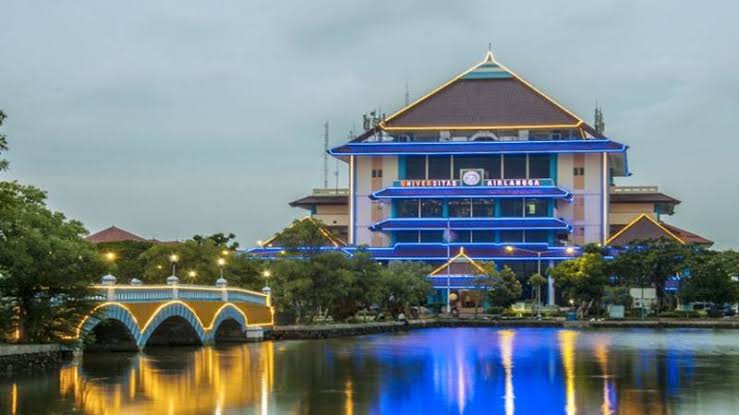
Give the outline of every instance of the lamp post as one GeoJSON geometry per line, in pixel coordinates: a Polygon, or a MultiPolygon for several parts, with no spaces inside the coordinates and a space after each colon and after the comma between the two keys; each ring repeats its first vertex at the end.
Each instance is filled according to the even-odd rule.
{"type": "Polygon", "coordinates": [[[117,258],[117,256],[115,252],[109,251],[103,254],[103,256],[104,260],[109,264],[108,267],[109,273],[111,273],[115,270],[113,270],[114,266],[114,263],[117,258]]]}
{"type": "Polygon", "coordinates": [[[193,283],[195,282],[195,278],[197,277],[197,273],[195,270],[191,270],[187,272],[189,273],[187,274],[190,279],[190,282],[193,283]]]}
{"type": "Polygon", "coordinates": [[[171,263],[172,275],[175,276],[176,276],[176,264],[179,260],[179,256],[177,254],[173,254],[169,256],[169,259],[171,263]]]}
{"type": "Polygon", "coordinates": [[[217,261],[217,263],[219,267],[220,274],[220,278],[223,278],[223,269],[226,263],[226,260],[223,258],[218,258],[217,261]]]}
{"type": "Polygon", "coordinates": [[[268,284],[268,280],[271,276],[272,275],[270,270],[264,270],[262,273],[263,278],[264,276],[265,282],[265,286],[262,290],[263,293],[267,295],[271,295],[271,289],[268,284]]]}
{"type": "MultiPolygon", "coordinates": [[[[508,253],[512,253],[517,250],[537,255],[537,273],[541,276],[541,267],[542,255],[548,253],[557,252],[557,250],[549,250],[539,251],[507,245],[504,250],[508,253]]],[[[538,292],[537,305],[537,317],[541,319],[540,306],[540,287],[537,287],[538,292]]],[[[548,289],[551,291],[553,287],[553,281],[550,275],[547,276],[548,282],[548,289]]],[[[565,252],[569,255],[573,254],[576,250],[572,247],[566,247],[565,252]]],[[[553,305],[553,297],[550,299],[552,304],[548,305],[553,305]]]]}

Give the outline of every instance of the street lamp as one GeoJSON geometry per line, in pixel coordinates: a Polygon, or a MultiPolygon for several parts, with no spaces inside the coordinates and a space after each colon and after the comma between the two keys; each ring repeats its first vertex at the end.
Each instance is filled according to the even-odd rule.
{"type": "Polygon", "coordinates": [[[271,290],[268,283],[268,280],[271,276],[272,275],[270,270],[264,270],[262,273],[263,278],[264,276],[265,282],[265,287],[263,287],[262,292],[267,295],[271,295],[271,290]]]}
{"type": "Polygon", "coordinates": [[[175,276],[176,276],[176,264],[179,260],[179,256],[177,254],[173,254],[169,256],[169,259],[171,263],[172,269],[172,275],[175,276]]]}
{"type": "Polygon", "coordinates": [[[219,265],[220,274],[220,278],[223,278],[223,269],[226,263],[226,260],[223,258],[218,258],[217,261],[218,267],[219,265]]]}
{"type": "Polygon", "coordinates": [[[191,281],[192,282],[194,282],[195,277],[197,277],[197,272],[194,270],[190,270],[187,274],[191,281]]]}
{"type": "Polygon", "coordinates": [[[117,256],[114,252],[106,252],[104,255],[105,260],[112,262],[116,260],[117,256]]]}
{"type": "MultiPolygon", "coordinates": [[[[508,253],[512,253],[517,250],[537,255],[537,273],[541,276],[541,267],[542,255],[548,253],[557,252],[557,250],[549,250],[539,251],[507,245],[504,250],[508,253]]],[[[540,286],[537,293],[537,317],[541,319],[540,306],[540,286]]],[[[565,248],[565,253],[569,255],[575,253],[575,248],[570,246],[565,248]]],[[[548,287],[550,294],[552,287],[550,286],[552,282],[551,276],[547,275],[548,283],[548,287]]],[[[551,294],[548,299],[549,305],[553,305],[554,298],[551,294]]]]}

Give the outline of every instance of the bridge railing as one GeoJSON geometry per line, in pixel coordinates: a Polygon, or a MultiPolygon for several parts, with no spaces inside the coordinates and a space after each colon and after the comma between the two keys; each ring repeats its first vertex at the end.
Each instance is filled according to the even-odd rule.
{"type": "Polygon", "coordinates": [[[214,287],[175,284],[169,285],[125,285],[104,284],[92,286],[98,292],[99,300],[129,303],[134,302],[153,302],[173,300],[241,302],[266,306],[271,306],[270,295],[238,288],[214,287]]]}

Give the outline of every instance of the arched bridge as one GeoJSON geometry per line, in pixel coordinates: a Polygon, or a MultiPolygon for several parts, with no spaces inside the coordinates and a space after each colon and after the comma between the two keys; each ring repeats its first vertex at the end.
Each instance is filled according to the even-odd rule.
{"type": "Polygon", "coordinates": [[[227,288],[224,283],[218,287],[197,286],[173,284],[169,285],[125,285],[106,284],[104,279],[104,284],[92,286],[97,292],[95,298],[100,301],[91,314],[79,324],[76,335],[79,339],[92,332],[93,341],[86,344],[86,350],[139,350],[152,345],[192,345],[239,341],[262,340],[262,327],[273,325],[273,311],[269,294],[235,288],[227,288]]]}

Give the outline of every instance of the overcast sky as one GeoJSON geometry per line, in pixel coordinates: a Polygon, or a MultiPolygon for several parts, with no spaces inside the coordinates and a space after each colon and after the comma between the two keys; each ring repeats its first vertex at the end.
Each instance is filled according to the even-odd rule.
{"type": "Polygon", "coordinates": [[[673,1],[387,1],[152,1],[0,0],[0,107],[9,115],[3,132],[9,136],[11,171],[1,176],[46,188],[51,206],[83,221],[91,233],[113,224],[149,238],[184,239],[198,233],[235,232],[244,247],[267,237],[306,212],[286,205],[322,183],[322,122],[330,121],[332,145],[340,144],[354,126],[361,127],[361,114],[377,107],[388,113],[402,105],[406,79],[413,99],[481,60],[491,41],[496,58],[590,122],[596,99],[604,108],[607,136],[630,145],[629,164],[634,175],[620,184],[641,185],[659,184],[664,192],[684,201],[667,221],[716,241],[719,248],[739,248],[739,172],[739,138],[734,127],[739,110],[739,5],[730,1],[677,2],[673,1]]]}

